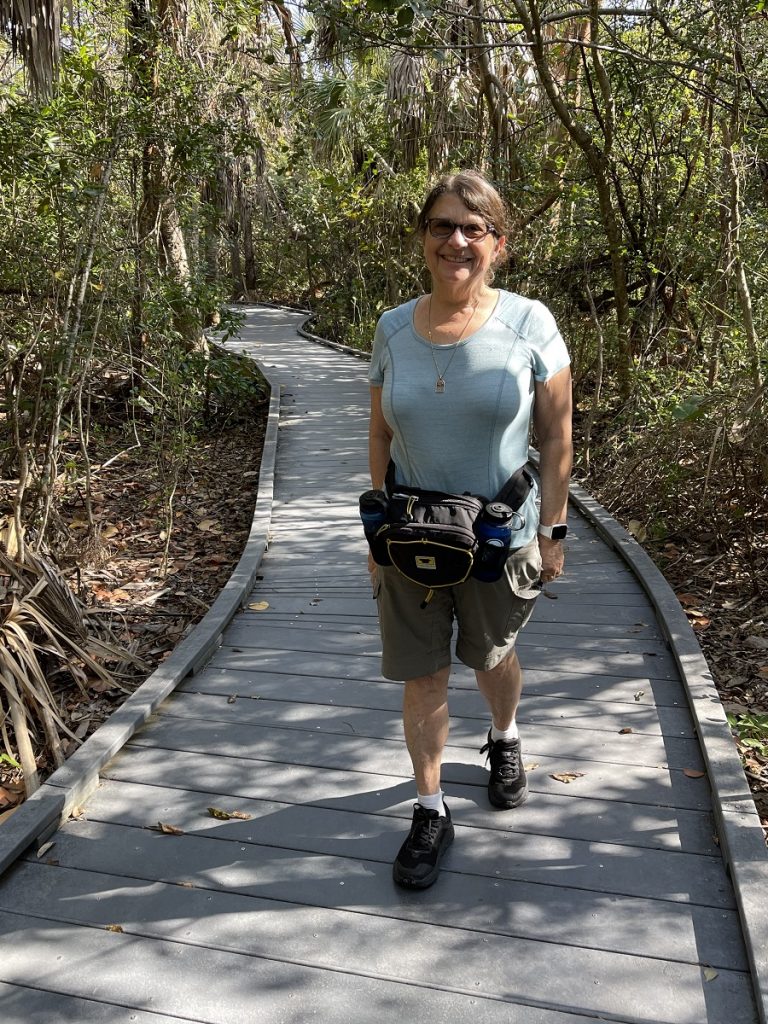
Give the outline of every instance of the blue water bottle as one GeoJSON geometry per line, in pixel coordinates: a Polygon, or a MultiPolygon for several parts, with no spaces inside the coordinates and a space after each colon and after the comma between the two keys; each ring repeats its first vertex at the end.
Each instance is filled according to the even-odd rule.
{"type": "Polygon", "coordinates": [[[474,561],[472,572],[472,577],[485,582],[494,582],[501,578],[511,545],[513,510],[506,504],[497,501],[486,504],[474,524],[475,533],[479,544],[479,549],[474,561]]]}
{"type": "Polygon", "coordinates": [[[359,506],[360,516],[366,536],[373,536],[387,520],[388,500],[383,490],[366,490],[359,498],[359,506]]]}
{"type": "Polygon", "coordinates": [[[379,565],[389,565],[390,561],[384,536],[379,534],[379,530],[385,525],[388,519],[389,503],[385,492],[377,489],[365,491],[359,498],[359,510],[366,538],[374,561],[379,565]]]}

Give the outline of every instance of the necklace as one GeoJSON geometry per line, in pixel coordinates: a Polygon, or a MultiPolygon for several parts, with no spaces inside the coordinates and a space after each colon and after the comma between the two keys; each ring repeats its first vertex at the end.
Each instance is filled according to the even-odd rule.
{"type": "Polygon", "coordinates": [[[431,319],[431,292],[428,298],[428,318],[427,333],[430,346],[430,350],[436,373],[435,392],[442,395],[445,391],[445,377],[458,348],[459,344],[462,340],[466,331],[474,316],[479,304],[479,298],[473,305],[469,316],[463,328],[459,337],[456,341],[453,351],[444,370],[440,370],[435,354],[435,347],[432,336],[431,319]]]}

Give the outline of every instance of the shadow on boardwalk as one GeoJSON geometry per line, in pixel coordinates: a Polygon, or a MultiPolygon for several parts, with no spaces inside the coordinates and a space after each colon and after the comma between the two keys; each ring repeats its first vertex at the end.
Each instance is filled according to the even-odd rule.
{"type": "Polygon", "coordinates": [[[487,728],[486,712],[468,671],[457,664],[452,679],[450,741],[444,775],[457,832],[438,884],[426,893],[402,893],[391,882],[391,862],[410,820],[413,786],[399,723],[401,688],[378,675],[378,639],[354,497],[366,486],[366,365],[298,338],[292,313],[251,312],[237,347],[255,356],[284,388],[271,543],[251,600],[268,606],[238,615],[206,668],[186,681],[107,767],[81,818],[66,823],[42,858],[30,851],[0,884],[3,948],[0,989],[3,1022],[169,1022],[335,1024],[435,1017],[471,1023],[584,1024],[596,1021],[684,1024],[750,1024],[757,1018],[739,918],[716,840],[708,781],[685,774],[704,765],[677,669],[641,588],[621,561],[574,512],[568,576],[542,599],[520,645],[527,689],[520,715],[531,787],[529,803],[507,815],[488,808],[480,748],[487,728]],[[226,821],[209,816],[210,807],[243,815],[226,821]],[[181,834],[156,831],[160,821],[181,834]]]}

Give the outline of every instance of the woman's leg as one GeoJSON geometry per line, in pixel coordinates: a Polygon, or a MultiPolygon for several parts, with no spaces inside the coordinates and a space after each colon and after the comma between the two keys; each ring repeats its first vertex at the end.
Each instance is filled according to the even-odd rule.
{"type": "Polygon", "coordinates": [[[516,652],[512,650],[502,661],[491,670],[484,671],[476,670],[478,687],[485,698],[492,713],[493,725],[500,730],[507,730],[515,718],[522,690],[522,672],[516,652]]]}
{"type": "Polygon", "coordinates": [[[447,686],[450,674],[450,666],[446,666],[435,673],[406,681],[404,688],[403,709],[403,724],[406,743],[412,762],[418,793],[426,795],[439,793],[442,753],[448,737],[449,721],[447,698],[447,686]]]}

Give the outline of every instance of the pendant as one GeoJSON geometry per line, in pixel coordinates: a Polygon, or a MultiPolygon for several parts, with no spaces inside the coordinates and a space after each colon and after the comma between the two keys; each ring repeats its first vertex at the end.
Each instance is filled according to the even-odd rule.
{"type": "Polygon", "coordinates": [[[435,393],[441,394],[445,392],[445,382],[441,375],[436,379],[435,388],[435,393]]]}

